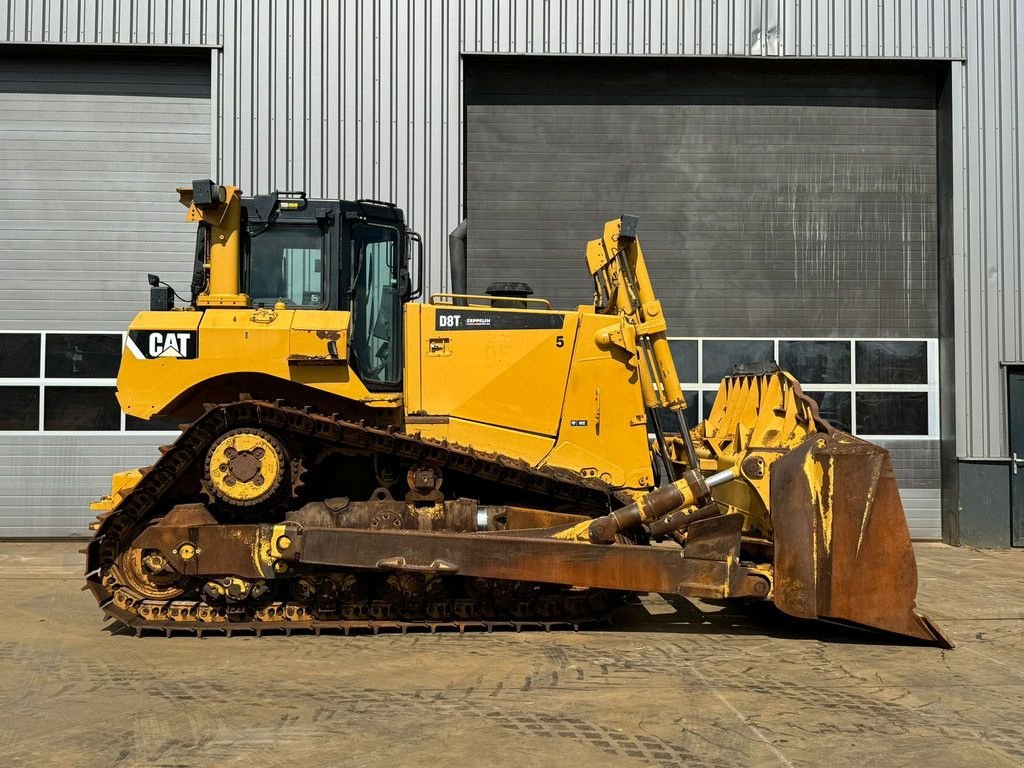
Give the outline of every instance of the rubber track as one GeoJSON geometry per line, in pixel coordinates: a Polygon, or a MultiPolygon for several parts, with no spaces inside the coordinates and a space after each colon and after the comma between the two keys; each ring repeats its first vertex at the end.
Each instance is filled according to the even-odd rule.
{"type": "Polygon", "coordinates": [[[325,447],[391,456],[407,461],[429,461],[445,470],[474,475],[511,490],[525,490],[563,502],[607,509],[615,500],[625,504],[629,499],[600,481],[563,470],[534,467],[521,460],[477,451],[451,443],[428,440],[392,429],[383,429],[284,405],[280,402],[245,400],[210,407],[169,446],[161,448],[162,455],[153,466],[142,469],[142,479],[116,509],[98,516],[98,531],[87,547],[86,587],[93,593],[104,613],[139,634],[151,629],[167,634],[180,631],[198,635],[208,632],[312,631],[370,632],[424,630],[509,629],[571,627],[602,620],[622,603],[623,595],[594,590],[586,593],[560,591],[537,596],[538,605],[518,604],[515,617],[494,614],[507,606],[459,600],[430,605],[431,619],[404,620],[397,605],[376,600],[371,604],[345,605],[348,612],[367,613],[372,609],[374,615],[323,620],[303,602],[277,602],[261,608],[242,619],[227,616],[222,608],[199,601],[160,601],[144,599],[119,582],[111,567],[142,526],[168,511],[161,505],[167,493],[191,472],[200,478],[203,459],[211,443],[226,430],[242,427],[262,427],[289,434],[305,442],[318,441],[325,447]],[[446,606],[457,609],[457,615],[440,615],[446,606]]]}

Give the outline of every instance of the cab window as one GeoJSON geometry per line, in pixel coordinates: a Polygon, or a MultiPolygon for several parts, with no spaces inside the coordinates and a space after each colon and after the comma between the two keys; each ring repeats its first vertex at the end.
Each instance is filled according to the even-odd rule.
{"type": "Polygon", "coordinates": [[[320,227],[315,224],[278,224],[249,235],[248,284],[247,291],[253,306],[272,306],[278,301],[289,307],[320,307],[323,303],[323,235],[320,227]]]}

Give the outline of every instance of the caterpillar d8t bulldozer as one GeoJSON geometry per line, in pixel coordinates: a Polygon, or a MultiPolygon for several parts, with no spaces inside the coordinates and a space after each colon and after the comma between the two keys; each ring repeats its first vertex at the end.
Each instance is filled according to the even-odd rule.
{"type": "Polygon", "coordinates": [[[407,229],[402,211],[384,202],[312,200],[297,192],[244,197],[239,189],[202,180],[178,191],[189,221],[198,224],[191,302],[175,309],[171,288],[150,275],[152,306],[130,324],[118,378],[118,400],[127,415],[177,419],[183,432],[149,467],[115,474],[110,495],[93,505],[99,514],[87,552],[87,583],[104,613],[139,633],[394,629],[573,627],[602,619],[638,593],[771,602],[788,615],[847,623],[945,646],[941,631],[914,610],[917,575],[909,534],[887,452],[828,425],[794,378],[774,366],[740,369],[723,381],[708,418],[690,429],[662,312],[646,268],[632,215],[610,221],[585,252],[595,289],[595,304],[562,311],[516,290],[488,296],[441,294],[419,302],[424,274],[422,240],[407,229]],[[656,412],[676,414],[678,432],[664,431],[656,412]]]}

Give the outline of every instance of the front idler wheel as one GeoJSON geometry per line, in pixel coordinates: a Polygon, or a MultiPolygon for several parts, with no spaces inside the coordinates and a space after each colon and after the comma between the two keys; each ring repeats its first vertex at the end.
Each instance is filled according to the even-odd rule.
{"type": "Polygon", "coordinates": [[[114,565],[117,581],[144,599],[169,601],[179,598],[189,590],[194,580],[189,577],[174,572],[168,565],[161,554],[154,550],[144,550],[136,548],[125,549],[118,557],[114,565]]]}

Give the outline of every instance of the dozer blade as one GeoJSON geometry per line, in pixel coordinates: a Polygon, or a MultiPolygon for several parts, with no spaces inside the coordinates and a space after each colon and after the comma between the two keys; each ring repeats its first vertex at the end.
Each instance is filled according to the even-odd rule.
{"type": "Polygon", "coordinates": [[[887,451],[841,432],[813,434],[772,466],[770,489],[775,546],[774,601],[780,610],[795,617],[831,619],[902,635],[947,648],[953,645],[930,620],[914,611],[917,586],[916,564],[908,528],[887,451]]]}

